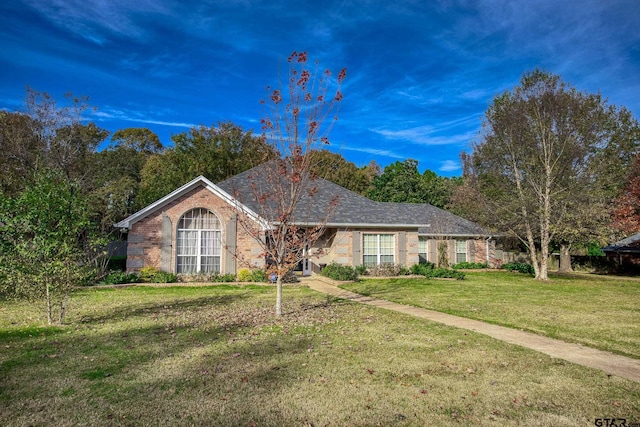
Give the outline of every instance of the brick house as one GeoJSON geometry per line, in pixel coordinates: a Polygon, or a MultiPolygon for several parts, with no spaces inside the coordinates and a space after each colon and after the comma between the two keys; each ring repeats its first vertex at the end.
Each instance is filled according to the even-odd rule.
{"type": "MultiPolygon", "coordinates": [[[[494,258],[495,244],[490,233],[474,223],[428,204],[376,202],[323,179],[313,181],[317,191],[299,205],[308,207],[298,217],[300,224],[315,224],[331,201],[337,199],[337,204],[326,225],[325,233],[308,252],[310,257],[302,263],[303,274],[308,274],[331,262],[354,266],[390,263],[408,266],[427,261],[437,263],[444,258],[451,264],[465,261],[488,263],[494,258]],[[317,255],[322,247],[322,255],[317,255]]],[[[144,266],[154,266],[166,271],[181,274],[200,273],[235,273],[241,268],[262,268],[265,263],[260,246],[250,234],[238,225],[238,216],[251,219],[268,231],[268,222],[257,214],[261,207],[251,196],[251,186],[259,182],[260,166],[216,184],[203,177],[198,177],[115,225],[119,229],[127,233],[127,271],[137,271],[144,266]]]]}

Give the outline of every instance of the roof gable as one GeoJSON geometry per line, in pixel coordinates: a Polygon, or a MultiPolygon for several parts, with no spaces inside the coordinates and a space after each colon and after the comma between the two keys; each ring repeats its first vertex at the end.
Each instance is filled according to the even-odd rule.
{"type": "Polygon", "coordinates": [[[239,203],[236,199],[203,176],[198,177],[187,183],[158,200],[119,222],[113,225],[117,228],[124,228],[129,229],[132,225],[164,207],[177,199],[202,186],[231,205],[243,211],[251,218],[260,222],[259,216],[249,208],[239,203]]]}

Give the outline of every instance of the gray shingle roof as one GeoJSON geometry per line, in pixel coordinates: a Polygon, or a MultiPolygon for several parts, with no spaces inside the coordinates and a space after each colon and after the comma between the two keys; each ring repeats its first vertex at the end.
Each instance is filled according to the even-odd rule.
{"type": "Polygon", "coordinates": [[[605,252],[640,252],[640,233],[636,234],[628,237],[603,248],[601,249],[605,252]]]}
{"type": "MultiPolygon", "coordinates": [[[[429,204],[376,202],[329,181],[319,178],[311,183],[317,191],[313,196],[305,195],[298,205],[295,221],[299,223],[320,223],[326,216],[326,209],[335,197],[337,205],[329,218],[329,225],[352,227],[375,227],[418,228],[419,234],[450,236],[490,236],[490,232],[472,222],[429,204]]],[[[264,210],[256,200],[254,188],[261,192],[268,191],[271,184],[264,174],[270,170],[259,166],[217,184],[221,189],[237,198],[241,202],[259,215],[264,216],[264,210]]]]}

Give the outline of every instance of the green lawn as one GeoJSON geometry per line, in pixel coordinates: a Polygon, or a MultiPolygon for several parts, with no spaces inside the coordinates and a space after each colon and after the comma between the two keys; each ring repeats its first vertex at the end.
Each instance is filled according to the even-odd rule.
{"type": "Polygon", "coordinates": [[[595,419],[613,416],[637,421],[640,410],[640,385],[469,332],[354,303],[330,299],[298,285],[284,288],[285,316],[279,319],[272,316],[275,294],[272,286],[239,287],[222,285],[213,287],[86,289],[73,296],[67,326],[44,327],[31,306],[20,303],[0,303],[0,426],[61,426],[78,425],[109,426],[199,425],[234,426],[342,426],[385,425],[576,426],[593,425],[595,419]]]}
{"type": "Polygon", "coordinates": [[[358,283],[343,285],[344,289],[397,302],[421,307],[525,330],[543,335],[610,351],[640,359],[640,281],[615,277],[581,275],[563,276],[552,276],[549,282],[540,282],[519,273],[499,272],[470,272],[464,281],[416,279],[364,280],[358,283]]]}

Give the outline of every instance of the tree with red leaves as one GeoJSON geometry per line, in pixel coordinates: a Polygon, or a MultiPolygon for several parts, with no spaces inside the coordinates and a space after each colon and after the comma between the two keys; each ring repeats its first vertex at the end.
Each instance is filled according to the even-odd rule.
{"type": "Polygon", "coordinates": [[[613,227],[627,236],[640,232],[640,154],[635,159],[625,187],[622,193],[615,201],[612,216],[612,223],[613,227]]]}
{"type": "Polygon", "coordinates": [[[268,274],[277,276],[276,315],[282,315],[282,278],[299,263],[309,257],[309,250],[324,232],[328,219],[338,203],[336,198],[320,203],[315,199],[317,191],[316,181],[317,177],[313,167],[313,150],[329,144],[329,132],[337,119],[337,110],[343,98],[340,88],[346,76],[346,69],[342,69],[336,77],[328,70],[320,70],[318,62],[309,63],[306,52],[293,52],[288,59],[289,68],[286,86],[277,88],[267,87],[268,101],[260,101],[267,109],[266,115],[261,121],[264,141],[278,153],[277,159],[266,162],[250,174],[251,199],[257,203],[259,220],[241,212],[238,218],[239,225],[259,244],[263,251],[262,255],[268,262],[268,274]]]}

